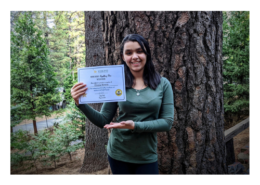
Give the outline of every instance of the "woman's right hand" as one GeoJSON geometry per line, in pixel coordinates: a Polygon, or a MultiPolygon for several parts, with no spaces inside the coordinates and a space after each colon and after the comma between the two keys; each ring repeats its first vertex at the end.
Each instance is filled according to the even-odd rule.
{"type": "Polygon", "coordinates": [[[81,82],[76,84],[71,88],[71,95],[77,105],[79,105],[79,97],[84,94],[85,94],[86,90],[88,89],[84,83],[81,82]]]}

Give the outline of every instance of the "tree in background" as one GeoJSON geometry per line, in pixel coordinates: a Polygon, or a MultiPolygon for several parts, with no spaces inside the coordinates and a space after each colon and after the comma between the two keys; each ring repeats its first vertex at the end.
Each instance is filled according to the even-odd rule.
{"type": "MultiPolygon", "coordinates": [[[[84,67],[85,50],[84,35],[85,30],[84,27],[84,19],[83,21],[84,14],[83,12],[73,11],[74,12],[66,11],[31,11],[30,13],[32,21],[34,24],[35,29],[41,30],[42,34],[42,38],[46,41],[46,46],[49,51],[47,56],[53,69],[56,74],[54,78],[58,81],[59,85],[65,87],[65,94],[68,103],[71,98],[70,93],[70,89],[77,80],[76,72],[78,67],[84,67]]],[[[11,11],[11,32],[15,33],[14,28],[18,21],[19,16],[27,12],[25,11],[11,11]]],[[[17,106],[13,106],[11,110],[11,132],[13,126],[17,125],[23,118],[19,117],[17,113],[17,106]]]]}
{"type": "Polygon", "coordinates": [[[68,41],[68,48],[69,46],[68,53],[69,57],[71,58],[70,69],[73,79],[74,80],[78,80],[76,79],[74,74],[77,73],[77,68],[85,67],[85,38],[84,19],[84,12],[82,11],[75,11],[73,12],[68,12],[67,19],[68,17],[68,28],[69,32],[68,41]]]}
{"type": "Polygon", "coordinates": [[[33,119],[34,133],[37,134],[36,119],[37,116],[49,116],[50,112],[49,107],[54,104],[59,102],[59,94],[55,90],[58,84],[58,83],[55,79],[55,74],[47,56],[49,52],[41,31],[34,24],[31,12],[25,12],[20,15],[14,27],[14,32],[11,32],[11,105],[13,106],[17,105],[16,110],[16,115],[22,119],[33,119]]]}
{"type": "MultiPolygon", "coordinates": [[[[77,72],[77,68],[84,67],[85,61],[85,46],[84,35],[85,31],[84,26],[84,12],[80,11],[31,11],[33,21],[36,27],[41,30],[46,41],[49,52],[48,56],[56,74],[55,78],[59,81],[59,86],[63,86],[64,80],[70,75],[72,75],[74,81],[76,79],[74,74],[77,72]]],[[[15,21],[19,15],[24,12],[11,12],[11,26],[15,25],[15,21]]]]}
{"type": "Polygon", "coordinates": [[[69,102],[71,103],[69,104],[68,105],[68,110],[69,110],[63,118],[63,120],[66,124],[67,122],[73,125],[76,129],[80,133],[78,139],[81,139],[85,147],[85,131],[86,121],[86,117],[76,106],[75,108],[75,104],[74,100],[69,102]]]}
{"type": "Polygon", "coordinates": [[[249,12],[243,11],[236,11],[234,12],[224,12],[223,33],[223,46],[224,68],[223,76],[224,78],[224,100],[225,118],[228,124],[232,124],[239,120],[240,120],[241,116],[249,114],[249,12]]]}
{"type": "Polygon", "coordinates": [[[14,27],[15,21],[16,23],[21,13],[23,13],[23,11],[11,11],[10,14],[10,31],[13,32],[14,31],[14,27]]]}
{"type": "Polygon", "coordinates": [[[65,91],[64,95],[67,102],[72,102],[70,101],[74,102],[73,97],[72,99],[71,93],[70,91],[74,84],[77,83],[77,72],[74,77],[75,77],[75,80],[73,80],[73,77],[70,73],[69,77],[68,75],[64,81],[64,85],[63,83],[65,90],[65,91]]]}
{"type": "Polygon", "coordinates": [[[67,44],[68,32],[68,22],[66,12],[61,11],[63,12],[53,12],[54,25],[52,28],[51,34],[49,36],[50,60],[53,67],[57,75],[56,78],[61,86],[62,84],[63,86],[64,79],[65,79],[69,69],[69,64],[71,60],[68,55],[68,48],[67,44]]]}
{"type": "Polygon", "coordinates": [[[53,66],[56,73],[57,74],[56,79],[58,80],[59,84],[63,86],[66,78],[71,75],[73,80],[77,80],[74,75],[77,71],[77,68],[84,67],[85,61],[85,48],[84,35],[85,31],[84,26],[84,13],[79,11],[73,11],[75,12],[67,11],[56,11],[54,12],[42,12],[43,21],[41,21],[43,26],[47,27],[46,20],[46,16],[49,20],[53,20],[53,24],[52,28],[43,29],[49,31],[45,33],[45,36],[48,35],[48,45],[50,52],[49,56],[51,61],[51,65],[53,66]]]}
{"type": "Polygon", "coordinates": [[[47,47],[49,47],[49,37],[52,31],[51,27],[49,26],[48,25],[48,21],[52,19],[53,15],[53,12],[49,11],[33,11],[31,12],[32,14],[33,22],[34,22],[36,27],[41,30],[46,41],[47,47]]]}

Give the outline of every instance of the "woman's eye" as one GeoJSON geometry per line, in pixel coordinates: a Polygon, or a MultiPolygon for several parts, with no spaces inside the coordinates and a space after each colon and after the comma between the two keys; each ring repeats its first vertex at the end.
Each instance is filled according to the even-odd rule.
{"type": "Polygon", "coordinates": [[[139,51],[136,53],[142,53],[144,51],[139,51]]]}

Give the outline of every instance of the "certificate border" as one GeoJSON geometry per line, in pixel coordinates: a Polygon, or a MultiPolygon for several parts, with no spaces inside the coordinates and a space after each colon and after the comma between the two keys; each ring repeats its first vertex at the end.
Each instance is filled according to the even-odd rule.
{"type": "Polygon", "coordinates": [[[126,95],[125,80],[124,69],[124,65],[110,65],[106,66],[97,66],[91,67],[79,68],[78,71],[78,82],[82,81],[80,79],[79,71],[82,70],[87,69],[85,68],[92,69],[99,68],[97,69],[103,68],[120,67],[122,68],[121,72],[122,70],[123,83],[123,87],[125,91],[123,92],[125,92],[123,96],[124,98],[113,100],[96,101],[82,101],[80,96],[81,104],[86,103],[97,103],[112,102],[118,102],[126,100],[126,95]]]}

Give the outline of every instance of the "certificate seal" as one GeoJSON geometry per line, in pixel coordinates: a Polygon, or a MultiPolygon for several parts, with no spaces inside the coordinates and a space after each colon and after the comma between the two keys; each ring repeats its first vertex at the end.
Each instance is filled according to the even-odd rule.
{"type": "Polygon", "coordinates": [[[122,90],[121,89],[117,89],[115,92],[115,93],[117,96],[121,96],[122,94],[122,90]]]}

